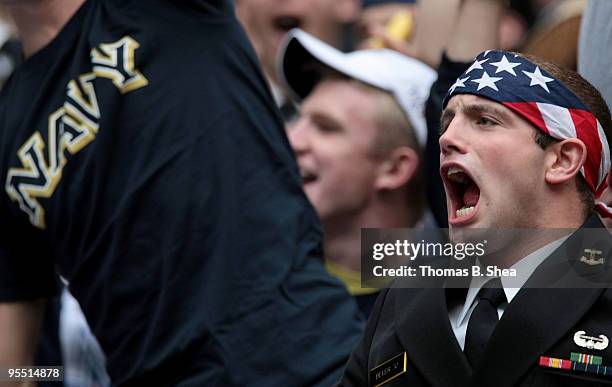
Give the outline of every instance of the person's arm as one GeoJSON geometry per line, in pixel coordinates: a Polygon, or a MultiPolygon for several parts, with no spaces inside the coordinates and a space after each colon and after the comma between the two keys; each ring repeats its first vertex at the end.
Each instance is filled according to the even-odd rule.
{"type": "Polygon", "coordinates": [[[464,0],[460,10],[454,33],[451,36],[447,49],[448,58],[454,61],[472,61],[476,55],[485,50],[490,49],[495,49],[498,45],[498,36],[499,26],[506,0],[464,0]]]}
{"type": "Polygon", "coordinates": [[[442,53],[452,36],[460,8],[461,0],[424,0],[419,3],[416,25],[414,40],[414,44],[417,58],[433,67],[436,70],[439,66],[442,53]]]}
{"type": "MultiPolygon", "coordinates": [[[[0,368],[32,366],[33,362],[44,313],[44,300],[41,299],[33,301],[4,303],[0,303],[0,368]]],[[[4,382],[0,381],[0,387],[28,386],[36,384],[25,382],[16,385],[15,382],[4,382]]]]}

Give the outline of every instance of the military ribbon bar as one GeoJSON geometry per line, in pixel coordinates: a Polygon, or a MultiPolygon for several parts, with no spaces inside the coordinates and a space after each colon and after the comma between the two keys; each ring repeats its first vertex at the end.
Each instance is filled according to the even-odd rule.
{"type": "Polygon", "coordinates": [[[541,356],[540,359],[539,365],[544,367],[560,369],[571,369],[572,367],[572,363],[570,360],[541,356]]]}
{"type": "Polygon", "coordinates": [[[570,360],[576,362],[585,364],[598,365],[602,365],[602,357],[600,356],[590,355],[579,353],[572,352],[570,356],[570,360]]]}

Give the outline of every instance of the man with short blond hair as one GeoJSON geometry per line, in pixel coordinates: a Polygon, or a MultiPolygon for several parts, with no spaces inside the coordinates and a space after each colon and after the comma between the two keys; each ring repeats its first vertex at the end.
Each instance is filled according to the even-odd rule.
{"type": "Polygon", "coordinates": [[[426,141],[427,132],[424,114],[424,106],[436,73],[420,61],[390,50],[362,50],[344,54],[301,30],[292,30],[280,55],[280,77],[294,98],[302,101],[299,118],[288,125],[288,136],[296,155],[303,179],[305,191],[323,223],[325,252],[328,270],[345,282],[367,316],[377,293],[377,289],[362,288],[360,278],[361,259],[360,242],[362,228],[397,228],[434,227],[432,218],[427,208],[424,191],[422,149],[426,141]]]}

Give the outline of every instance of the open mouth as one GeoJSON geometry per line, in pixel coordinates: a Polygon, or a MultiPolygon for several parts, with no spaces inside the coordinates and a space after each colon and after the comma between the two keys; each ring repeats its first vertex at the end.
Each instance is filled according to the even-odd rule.
{"type": "Polygon", "coordinates": [[[300,170],[300,174],[304,185],[310,184],[318,179],[318,177],[315,173],[308,171],[304,170],[300,170]]]}
{"type": "Polygon", "coordinates": [[[301,24],[301,20],[296,17],[287,15],[283,15],[273,19],[273,24],[276,29],[281,31],[281,32],[285,33],[289,31],[294,28],[300,28],[301,24]]]}
{"type": "Polygon", "coordinates": [[[472,220],[476,215],[480,198],[480,188],[464,168],[456,165],[446,166],[442,168],[442,175],[447,194],[450,202],[449,224],[457,224],[466,223],[472,220]]]}

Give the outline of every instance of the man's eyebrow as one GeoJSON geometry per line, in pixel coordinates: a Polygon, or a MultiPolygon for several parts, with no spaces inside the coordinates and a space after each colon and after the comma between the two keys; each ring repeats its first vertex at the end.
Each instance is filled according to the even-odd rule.
{"type": "Polygon", "coordinates": [[[446,108],[442,113],[442,115],[440,121],[440,126],[439,135],[442,135],[446,130],[450,124],[455,115],[455,111],[454,110],[450,108],[446,108]]]}
{"type": "Polygon", "coordinates": [[[332,115],[327,114],[316,111],[316,112],[311,113],[311,119],[318,125],[324,125],[328,129],[338,130],[342,128],[339,120],[332,115]]]}
{"type": "MultiPolygon", "coordinates": [[[[499,121],[510,122],[512,118],[509,113],[495,106],[487,104],[470,104],[472,105],[462,106],[460,109],[464,114],[470,117],[476,117],[485,114],[489,114],[495,116],[499,121]]],[[[450,108],[446,108],[443,112],[441,118],[439,135],[442,135],[447,129],[456,114],[454,109],[450,108]]]]}
{"type": "Polygon", "coordinates": [[[469,116],[476,116],[484,114],[489,114],[493,115],[500,120],[507,122],[511,120],[511,116],[505,111],[494,106],[487,104],[474,104],[463,107],[463,112],[469,116]]]}

